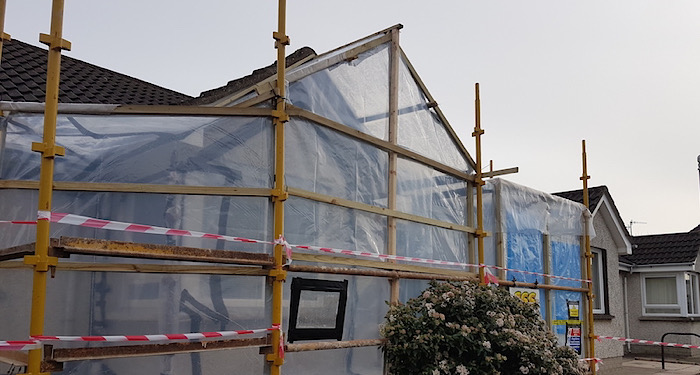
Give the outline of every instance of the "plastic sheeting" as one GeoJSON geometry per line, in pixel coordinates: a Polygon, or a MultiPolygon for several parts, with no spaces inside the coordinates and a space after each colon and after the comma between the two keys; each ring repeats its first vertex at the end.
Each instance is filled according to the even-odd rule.
{"type": "Polygon", "coordinates": [[[366,143],[358,141],[334,131],[314,125],[304,120],[294,118],[287,124],[286,139],[286,182],[288,186],[376,206],[386,207],[388,192],[388,153],[366,143]]]}
{"type": "Polygon", "coordinates": [[[383,216],[295,197],[291,197],[286,201],[285,216],[285,235],[288,243],[321,246],[378,253],[386,253],[386,220],[383,216]]]}
{"type": "Polygon", "coordinates": [[[467,249],[467,235],[466,233],[403,220],[396,220],[397,255],[466,263],[468,258],[467,249]]]}
{"type": "MultiPolygon", "coordinates": [[[[379,339],[379,326],[383,323],[387,308],[386,302],[390,296],[389,285],[384,279],[358,276],[345,276],[306,274],[293,274],[294,277],[339,281],[348,279],[348,291],[343,340],[379,339]]],[[[383,364],[382,352],[375,347],[330,350],[319,352],[286,353],[284,371],[291,374],[304,374],[317,375],[332,373],[342,374],[375,375],[382,374],[383,364]]],[[[285,287],[285,299],[288,300],[291,293],[291,282],[286,282],[285,287]]],[[[284,321],[288,327],[288,312],[285,311],[284,321]]]]}
{"type": "MultiPolygon", "coordinates": [[[[271,223],[271,205],[268,198],[254,197],[232,197],[158,194],[112,193],[56,191],[53,196],[53,212],[70,213],[131,223],[150,225],[267,240],[272,240],[271,223]]],[[[134,242],[270,253],[272,246],[266,245],[229,242],[210,239],[103,230],[62,224],[52,224],[51,229],[51,236],[55,238],[62,236],[82,237],[134,242]]],[[[0,213],[15,220],[35,220],[38,195],[37,191],[27,190],[2,189],[0,193],[0,213]]],[[[14,226],[12,231],[0,230],[0,248],[35,242],[35,226],[14,226]]]]}
{"type": "MultiPolygon", "coordinates": [[[[384,44],[376,48],[360,54],[357,58],[350,61],[343,61],[323,70],[317,72],[289,84],[289,99],[292,104],[381,139],[387,140],[388,136],[389,86],[389,61],[388,44],[384,44]]],[[[314,60],[308,64],[315,66],[324,62],[314,60]]],[[[294,78],[294,72],[290,72],[290,80],[294,78]]],[[[300,69],[306,69],[304,64],[300,69]]]]}
{"type": "MultiPolygon", "coordinates": [[[[153,184],[175,184],[207,186],[272,187],[272,127],[270,118],[107,115],[59,115],[57,120],[56,143],[66,148],[66,157],[56,158],[54,179],[58,181],[144,183],[153,184]]],[[[43,115],[27,114],[13,114],[3,120],[0,126],[6,133],[5,145],[0,163],[0,179],[38,180],[40,160],[31,149],[31,142],[41,142],[43,125],[43,115]]]]}
{"type": "Polygon", "coordinates": [[[462,225],[466,225],[466,191],[467,186],[466,182],[442,173],[418,163],[398,157],[397,170],[397,209],[404,212],[462,225]]]}
{"type": "Polygon", "coordinates": [[[399,118],[398,141],[399,145],[459,170],[474,172],[471,167],[456,145],[453,139],[433,108],[429,108],[427,99],[425,94],[420,88],[411,74],[403,58],[402,57],[399,72],[399,118]]]}

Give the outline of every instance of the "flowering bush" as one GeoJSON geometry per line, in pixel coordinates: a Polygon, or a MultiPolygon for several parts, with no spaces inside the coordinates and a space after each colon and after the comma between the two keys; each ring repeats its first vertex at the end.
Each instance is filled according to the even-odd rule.
{"type": "Polygon", "coordinates": [[[387,321],[380,331],[386,340],[382,348],[388,358],[390,374],[398,375],[483,374],[542,374],[583,375],[585,371],[576,354],[571,348],[557,346],[557,338],[546,326],[535,305],[525,303],[513,297],[504,289],[480,286],[475,283],[445,283],[431,282],[429,287],[419,297],[409,300],[406,304],[392,305],[386,316],[387,321]]]}

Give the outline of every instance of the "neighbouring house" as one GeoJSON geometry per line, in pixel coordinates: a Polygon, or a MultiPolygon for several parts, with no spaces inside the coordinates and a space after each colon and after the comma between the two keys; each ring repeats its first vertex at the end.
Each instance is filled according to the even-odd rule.
{"type": "MultiPolygon", "coordinates": [[[[623,280],[627,286],[627,299],[629,306],[630,338],[660,341],[666,332],[700,334],[700,307],[698,258],[700,250],[700,225],[689,232],[638,236],[632,237],[633,247],[632,254],[620,256],[621,269],[624,269],[623,280]]],[[[664,341],[687,344],[700,345],[700,339],[694,336],[668,335],[664,341]]],[[[632,344],[630,348],[633,353],[660,353],[660,347],[636,345],[632,344]]],[[[696,355],[698,349],[674,348],[666,348],[667,353],[681,356],[696,355]]]]}
{"type": "MultiPolygon", "coordinates": [[[[400,24],[320,55],[306,48],[287,58],[287,121],[283,136],[275,132],[273,102],[277,97],[273,66],[193,98],[65,57],[62,100],[57,121],[57,143],[66,148],[66,156],[56,159],[53,211],[119,222],[137,231],[109,231],[106,222],[93,219],[87,227],[54,222],[52,251],[60,256],[55,277],[48,282],[46,333],[64,335],[108,335],[206,332],[270,327],[273,300],[282,304],[283,326],[288,342],[283,371],[300,374],[346,373],[376,375],[383,373],[383,358],[375,343],[390,299],[410,299],[432,278],[474,279],[476,270],[475,163],[398,44],[400,24]],[[283,293],[274,294],[271,280],[278,277],[271,242],[280,222],[287,242],[308,247],[294,247],[283,293]],[[154,234],[138,231],[147,225],[208,234],[198,237],[154,234]],[[357,253],[426,259],[423,264],[357,258],[357,253]],[[294,344],[307,340],[326,340],[335,349],[316,353],[294,344]],[[285,159],[285,189],[275,190],[276,166],[285,159]],[[318,252],[313,246],[347,252],[339,255],[318,252]],[[141,244],[126,250],[123,241],[141,244]],[[257,240],[229,241],[232,237],[257,240]],[[460,263],[441,266],[438,261],[460,263]]],[[[582,302],[581,242],[587,209],[578,203],[495,178],[485,187],[486,264],[505,267],[503,284],[541,290],[542,313],[564,342],[565,326],[571,300],[582,302]],[[543,277],[542,272],[571,279],[543,277]]],[[[9,96],[0,98],[0,211],[11,220],[35,221],[40,158],[31,149],[31,141],[39,142],[43,124],[40,70],[24,71],[23,58],[36,47],[10,41],[2,60],[16,61],[0,79],[9,96]]],[[[73,374],[131,374],[135,372],[170,374],[219,374],[234,367],[242,374],[268,373],[270,342],[263,337],[235,342],[236,350],[214,351],[215,347],[158,356],[60,362],[47,356],[46,363],[73,374]]],[[[32,226],[20,226],[0,233],[0,332],[9,340],[26,339],[31,301],[32,269],[17,259],[31,252],[36,236],[32,226]]],[[[609,243],[600,242],[601,249],[615,253],[627,248],[620,234],[611,230],[609,243]]],[[[611,206],[600,210],[601,219],[616,222],[611,206]]],[[[617,311],[600,305],[601,315],[617,315],[617,311]]],[[[29,62],[41,60],[39,51],[29,62]]]]}

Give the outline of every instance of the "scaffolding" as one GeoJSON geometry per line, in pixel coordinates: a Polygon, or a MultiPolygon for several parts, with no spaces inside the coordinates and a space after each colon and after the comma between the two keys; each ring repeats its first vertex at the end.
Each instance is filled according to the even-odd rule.
{"type": "MultiPolygon", "coordinates": [[[[476,85],[475,161],[469,154],[399,46],[400,24],[289,67],[285,66],[286,1],[279,0],[278,30],[273,33],[278,56],[277,75],[208,106],[58,105],[60,50],[71,48],[61,33],[63,0],[54,0],[51,34],[40,36],[50,49],[46,104],[0,103],[4,115],[0,131],[0,208],[18,220],[35,220],[29,203],[39,204],[36,231],[30,226],[0,233],[0,288],[14,304],[5,306],[4,340],[26,338],[25,321],[30,326],[29,335],[64,334],[91,336],[223,331],[273,327],[259,337],[180,342],[95,345],[60,343],[30,350],[28,358],[0,354],[0,361],[27,366],[27,374],[64,371],[72,373],[133,373],[135,367],[152,373],[181,374],[219,373],[233,365],[238,373],[325,373],[345,367],[345,373],[381,373],[383,366],[378,328],[386,311],[385,301],[396,303],[407,300],[425,287],[427,279],[485,281],[485,265],[497,266],[501,285],[543,289],[542,314],[560,336],[567,300],[593,296],[589,288],[590,258],[583,262],[588,225],[583,206],[501,180],[484,181],[517,169],[482,172],[479,89],[476,85]],[[285,340],[284,333],[290,324],[291,276],[302,279],[322,279],[349,283],[346,318],[337,340],[298,344],[285,340]],[[101,219],[118,220],[126,225],[160,226],[173,231],[161,236],[131,231],[109,231],[97,224],[101,219]],[[52,224],[51,211],[87,214],[92,226],[52,224]],[[288,243],[348,249],[350,256],[294,249],[288,243]],[[400,257],[446,262],[453,265],[420,264],[400,257]],[[194,230],[215,235],[192,238],[179,235],[194,230]],[[31,150],[42,154],[40,165],[25,146],[33,140],[31,150]],[[230,242],[226,236],[261,240],[230,242]],[[26,301],[28,283],[34,286],[31,301],[26,301]],[[322,358],[310,352],[330,349],[322,358]],[[359,252],[387,258],[354,256],[359,252]]],[[[314,293],[305,300],[314,318],[304,323],[323,328],[337,305],[314,293]]],[[[584,322],[590,329],[586,353],[593,353],[591,317],[584,322]]]]}

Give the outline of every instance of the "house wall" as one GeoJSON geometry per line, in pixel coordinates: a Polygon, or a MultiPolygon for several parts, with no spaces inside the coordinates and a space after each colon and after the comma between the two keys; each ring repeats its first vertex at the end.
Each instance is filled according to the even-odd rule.
{"type": "MultiPolygon", "coordinates": [[[[624,336],[625,329],[624,318],[625,314],[624,307],[624,301],[622,280],[619,274],[619,262],[617,248],[610,231],[603,218],[602,215],[596,215],[593,220],[594,227],[596,235],[591,241],[591,245],[595,247],[605,249],[606,255],[607,290],[607,303],[608,307],[607,314],[603,315],[596,315],[594,318],[594,330],[597,335],[606,336],[624,336]]],[[[602,340],[596,342],[595,347],[596,357],[605,358],[621,357],[624,353],[624,343],[610,340],[602,340]]],[[[613,361],[604,361],[606,365],[600,368],[610,370],[613,361]]]]}
{"type": "MultiPolygon", "coordinates": [[[[694,318],[675,317],[647,317],[643,316],[643,312],[641,282],[641,275],[638,273],[627,274],[629,312],[630,326],[629,338],[660,341],[664,333],[673,332],[684,332],[700,334],[700,321],[693,321],[694,318]]],[[[635,354],[660,355],[661,351],[660,346],[642,345],[630,345],[630,352],[635,354]]],[[[664,341],[668,342],[697,345],[700,345],[700,339],[692,336],[668,335],[664,341]]],[[[694,356],[700,354],[697,349],[673,348],[665,348],[665,353],[674,356],[694,356]]]]}

